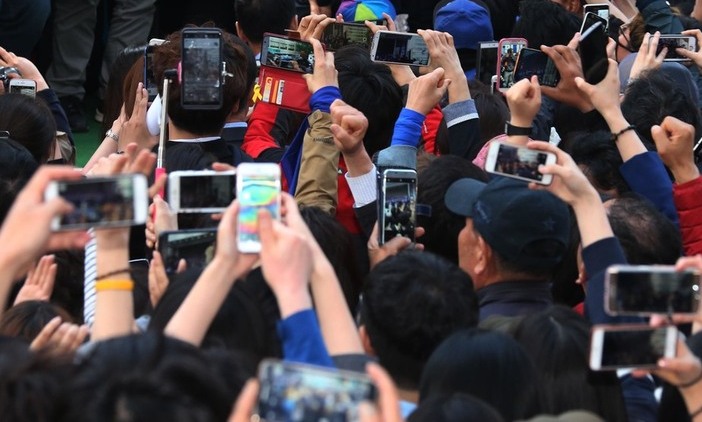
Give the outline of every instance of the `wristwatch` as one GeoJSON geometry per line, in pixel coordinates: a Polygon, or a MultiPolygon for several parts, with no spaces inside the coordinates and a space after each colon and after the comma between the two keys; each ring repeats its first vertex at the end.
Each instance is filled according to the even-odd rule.
{"type": "Polygon", "coordinates": [[[112,130],[113,129],[108,129],[108,130],[105,135],[105,136],[110,138],[117,142],[119,141],[119,135],[112,130]]]}
{"type": "Polygon", "coordinates": [[[515,126],[506,121],[505,126],[505,134],[508,136],[530,136],[532,132],[532,127],[523,127],[515,126]]]}

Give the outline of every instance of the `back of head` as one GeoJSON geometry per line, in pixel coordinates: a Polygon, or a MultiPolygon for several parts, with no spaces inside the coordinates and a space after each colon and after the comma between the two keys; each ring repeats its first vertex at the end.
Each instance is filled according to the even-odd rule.
{"type": "Polygon", "coordinates": [[[459,393],[470,394],[490,404],[501,413],[505,420],[512,420],[532,417],[541,411],[541,399],[537,388],[538,384],[536,370],[528,355],[517,342],[505,334],[475,328],[458,332],[446,339],[435,351],[425,366],[420,385],[420,406],[427,400],[437,396],[459,393]]]}
{"type": "Polygon", "coordinates": [[[619,169],[623,162],[620,154],[616,146],[611,140],[611,133],[607,131],[598,131],[593,133],[579,132],[570,137],[567,142],[567,148],[564,144],[563,149],[570,154],[573,159],[579,166],[592,184],[599,192],[617,196],[631,190],[619,171],[619,169]]]}
{"type": "Polygon", "coordinates": [[[580,27],[580,21],[577,16],[567,11],[559,5],[549,0],[525,0],[520,2],[520,16],[513,29],[512,36],[519,37],[527,39],[529,47],[538,49],[542,45],[552,46],[553,45],[567,45],[575,33],[579,31],[580,27]]]}
{"type": "Polygon", "coordinates": [[[425,363],[436,347],[447,337],[457,330],[476,326],[478,319],[477,299],[470,278],[455,265],[428,252],[406,251],[387,259],[376,266],[369,274],[364,287],[361,309],[362,321],[371,344],[380,362],[388,371],[400,388],[416,390],[425,363]]]}
{"type": "Polygon", "coordinates": [[[417,224],[425,229],[425,235],[420,239],[426,250],[440,255],[454,263],[458,263],[458,252],[457,241],[458,235],[465,225],[465,218],[448,210],[444,202],[444,195],[449,186],[455,181],[462,178],[469,178],[486,182],[487,178],[486,174],[479,168],[463,158],[453,155],[444,155],[433,160],[418,178],[417,202],[431,207],[431,216],[417,215],[417,224]]]}
{"type": "Polygon", "coordinates": [[[509,110],[501,95],[496,93],[484,93],[480,92],[472,96],[474,100],[477,111],[480,117],[480,147],[493,138],[504,133],[505,122],[509,121],[510,115],[509,110]]]}
{"type": "Polygon", "coordinates": [[[587,360],[590,330],[590,323],[570,309],[562,306],[555,306],[546,310],[526,316],[518,323],[513,331],[514,338],[519,342],[535,364],[544,398],[544,413],[558,414],[571,410],[588,410],[598,414],[608,420],[626,420],[626,415],[622,394],[618,379],[613,372],[592,372],[587,365],[587,360]]]}
{"type": "Polygon", "coordinates": [[[0,320],[0,335],[22,338],[28,343],[31,343],[41,331],[45,325],[49,323],[52,319],[58,316],[65,322],[71,322],[71,318],[66,311],[48,302],[44,301],[33,300],[22,302],[13,306],[5,312],[0,320]]]}
{"type": "Polygon", "coordinates": [[[267,32],[278,34],[284,34],[295,15],[295,4],[294,0],[235,0],[235,6],[236,14],[238,21],[238,25],[245,35],[252,43],[259,44],[262,42],[263,34],[267,32]]]}
{"type": "Polygon", "coordinates": [[[26,148],[18,143],[10,139],[0,139],[0,224],[3,222],[13,203],[16,197],[32,176],[39,166],[37,162],[26,148]]]}
{"type": "Polygon", "coordinates": [[[8,131],[11,138],[26,148],[38,163],[45,163],[49,158],[56,135],[56,123],[48,106],[39,99],[34,99],[21,94],[5,94],[0,97],[0,131],[8,131]]]}
{"type": "Polygon", "coordinates": [[[481,0],[450,0],[438,2],[434,10],[434,30],[446,32],[452,35],[455,47],[458,53],[464,72],[475,68],[476,62],[476,55],[480,41],[490,41],[494,39],[492,23],[490,19],[490,13],[486,5],[481,0]]]}
{"type": "Polygon", "coordinates": [[[628,262],[633,265],[652,265],[656,264],[673,265],[681,255],[682,247],[680,233],[676,226],[646,199],[634,194],[628,194],[607,202],[608,218],[613,231],[622,246],[628,262]]]}
{"type": "MultiPolygon", "coordinates": [[[[222,105],[219,109],[209,110],[185,110],[181,104],[181,88],[177,79],[172,82],[169,93],[168,106],[168,115],[174,125],[180,129],[199,136],[218,135],[223,127],[228,115],[233,111],[238,111],[248,98],[251,91],[249,69],[251,50],[239,43],[233,41],[233,35],[223,31],[222,56],[223,60],[226,64],[226,71],[232,75],[225,77],[222,86],[222,105]]],[[[168,36],[165,43],[155,48],[153,62],[154,73],[161,93],[165,71],[177,68],[182,56],[182,33],[178,31],[168,36]]],[[[221,73],[218,66],[217,74],[221,73]]]]}
{"type": "Polygon", "coordinates": [[[422,402],[410,416],[407,422],[455,422],[470,421],[493,422],[500,422],[504,420],[498,411],[484,401],[468,394],[458,393],[449,395],[433,397],[422,402]]]}
{"type": "Polygon", "coordinates": [[[369,155],[373,156],[376,152],[389,146],[395,123],[403,106],[403,97],[402,90],[395,81],[389,68],[386,64],[372,62],[367,51],[358,46],[348,46],[342,48],[335,53],[335,66],[338,72],[339,87],[345,102],[362,112],[368,119],[368,128],[364,140],[365,147],[369,155]]]}

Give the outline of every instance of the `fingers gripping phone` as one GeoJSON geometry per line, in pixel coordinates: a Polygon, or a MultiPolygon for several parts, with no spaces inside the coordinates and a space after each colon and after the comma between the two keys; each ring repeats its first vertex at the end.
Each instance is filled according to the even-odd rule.
{"type": "Polygon", "coordinates": [[[553,61],[542,51],[528,48],[524,48],[519,52],[514,77],[515,83],[523,79],[528,79],[535,75],[537,76],[540,84],[544,86],[555,87],[560,80],[560,75],[553,61]]]}
{"type": "Polygon", "coordinates": [[[552,175],[540,173],[538,169],[540,165],[548,165],[556,163],[556,155],[550,152],[546,152],[534,150],[525,147],[513,145],[501,142],[493,141],[489,148],[485,166],[486,172],[529,182],[534,182],[544,185],[549,185],[552,181],[552,175]]]}
{"type": "Polygon", "coordinates": [[[366,401],[374,401],[377,395],[376,389],[368,377],[362,374],[288,362],[266,360],[260,365],[259,372],[260,387],[256,413],[261,420],[271,422],[306,421],[358,421],[360,417],[358,410],[360,403],[366,401]]]}
{"type": "MultiPolygon", "coordinates": [[[[610,26],[608,25],[610,14],[610,8],[608,3],[600,3],[596,4],[584,4],[584,11],[586,16],[588,13],[592,13],[598,16],[603,19],[607,22],[605,25],[606,29],[610,26]]],[[[582,27],[581,32],[582,34],[582,27]]]]}
{"type": "Polygon", "coordinates": [[[181,94],[181,103],[184,109],[218,109],[222,107],[222,34],[220,30],[215,28],[183,28],[182,33],[181,94]]]}
{"type": "Polygon", "coordinates": [[[592,327],[590,349],[590,368],[597,371],[602,370],[611,370],[633,368],[655,368],[659,359],[675,357],[678,332],[676,326],[670,326],[659,328],[653,328],[646,325],[596,325],[592,327]]]}
{"type": "Polygon", "coordinates": [[[428,47],[420,35],[414,34],[381,30],[376,32],[373,38],[371,49],[371,60],[382,63],[421,66],[425,66],[429,65],[430,59],[428,47]]]}
{"type": "Polygon", "coordinates": [[[695,36],[673,35],[661,35],[657,47],[656,55],[660,54],[665,47],[668,47],[664,61],[675,61],[680,62],[689,61],[691,60],[678,54],[675,48],[681,48],[689,51],[696,52],[697,50],[697,40],[695,36]]]}
{"type": "Polygon", "coordinates": [[[148,188],[146,178],[140,174],[100,177],[66,181],[53,181],[49,183],[44,195],[46,202],[59,196],[73,205],[73,211],[66,215],[55,218],[52,222],[52,230],[74,230],[90,228],[101,228],[122,227],[146,223],[148,204],[148,188]]]}
{"type": "Polygon", "coordinates": [[[9,93],[13,94],[19,94],[27,96],[34,98],[36,97],[37,86],[35,80],[23,79],[11,79],[9,85],[9,93]]]}
{"type": "Polygon", "coordinates": [[[217,231],[214,227],[213,229],[202,229],[171,231],[162,232],[159,236],[159,241],[158,245],[167,274],[175,274],[181,259],[185,260],[188,269],[203,269],[213,260],[216,249],[216,241],[217,231]]]}
{"type": "Polygon", "coordinates": [[[579,47],[579,51],[583,70],[584,78],[590,84],[597,84],[604,79],[608,71],[609,63],[606,49],[608,41],[608,37],[605,31],[604,26],[601,22],[597,22],[583,33],[580,38],[579,47]]]}
{"type": "Polygon", "coordinates": [[[498,58],[496,71],[498,90],[505,93],[515,82],[514,74],[516,67],[516,63],[518,55],[523,48],[527,47],[527,40],[520,38],[508,38],[499,40],[498,51],[498,58]]]}
{"type": "Polygon", "coordinates": [[[415,238],[416,216],[417,174],[415,170],[397,169],[386,169],[381,176],[380,191],[378,197],[378,210],[379,244],[383,244],[395,237],[401,236],[410,238],[413,242],[415,238]]]}
{"type": "Polygon", "coordinates": [[[335,51],[347,45],[356,45],[361,47],[370,52],[373,37],[373,33],[365,24],[349,23],[341,23],[335,22],[328,25],[324,30],[321,41],[327,51],[335,51]]]}
{"type": "Polygon", "coordinates": [[[168,201],[173,211],[181,213],[215,213],[224,211],[236,197],[236,171],[219,172],[205,170],[201,171],[175,171],[168,174],[168,201]]]}
{"type": "Polygon", "coordinates": [[[262,42],[260,61],[262,65],[304,73],[312,73],[314,68],[314,50],[312,46],[309,42],[273,34],[266,34],[262,42]]]}
{"type": "Polygon", "coordinates": [[[700,272],[686,271],[679,272],[671,267],[647,266],[613,266],[607,269],[605,281],[605,297],[606,311],[612,315],[622,315],[649,316],[653,314],[694,314],[698,312],[700,297],[700,272]]]}
{"type": "Polygon", "coordinates": [[[280,208],[281,174],[280,168],[277,164],[269,163],[241,163],[237,169],[237,196],[240,206],[239,211],[237,235],[237,243],[239,251],[246,253],[259,253],[261,249],[258,227],[258,211],[263,208],[268,210],[274,219],[280,219],[280,208]]]}

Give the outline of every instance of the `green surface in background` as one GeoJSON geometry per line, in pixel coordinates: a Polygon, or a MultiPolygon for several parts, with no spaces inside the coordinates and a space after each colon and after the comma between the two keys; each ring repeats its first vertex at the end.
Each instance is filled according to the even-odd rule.
{"type": "Polygon", "coordinates": [[[102,134],[102,124],[95,121],[94,118],[97,99],[93,96],[86,96],[85,101],[85,114],[88,122],[89,132],[85,133],[72,133],[76,147],[76,167],[82,167],[85,165],[104,138],[104,134],[102,134]]]}

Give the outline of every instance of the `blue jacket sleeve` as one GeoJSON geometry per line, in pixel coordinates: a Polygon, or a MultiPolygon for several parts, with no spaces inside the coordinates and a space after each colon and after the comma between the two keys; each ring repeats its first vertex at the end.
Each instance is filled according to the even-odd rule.
{"type": "Polygon", "coordinates": [[[654,394],[656,387],[654,382],[649,376],[641,378],[635,378],[630,374],[620,377],[620,383],[627,413],[629,421],[654,422],[658,420],[658,403],[654,394]]]}
{"type": "Polygon", "coordinates": [[[403,108],[396,122],[391,143],[391,146],[408,146],[417,148],[421,135],[422,126],[425,120],[425,116],[415,111],[405,108],[403,108]]]}
{"type": "Polygon", "coordinates": [[[625,180],[632,190],[650,200],[658,210],[664,214],[667,218],[677,226],[679,224],[677,211],[673,199],[673,186],[661,159],[657,153],[652,151],[648,151],[637,155],[625,162],[620,168],[620,172],[625,180]]]}
{"type": "Polygon", "coordinates": [[[326,113],[329,113],[331,104],[337,99],[341,99],[341,93],[338,87],[331,86],[327,86],[318,90],[311,96],[310,101],[310,107],[312,111],[319,110],[326,113]]]}
{"type": "Polygon", "coordinates": [[[278,322],[277,326],[277,330],[283,346],[283,355],[285,360],[300,363],[304,363],[333,368],[334,364],[328,353],[322,337],[320,328],[317,321],[315,312],[311,309],[307,309],[296,313],[278,322]]]}

